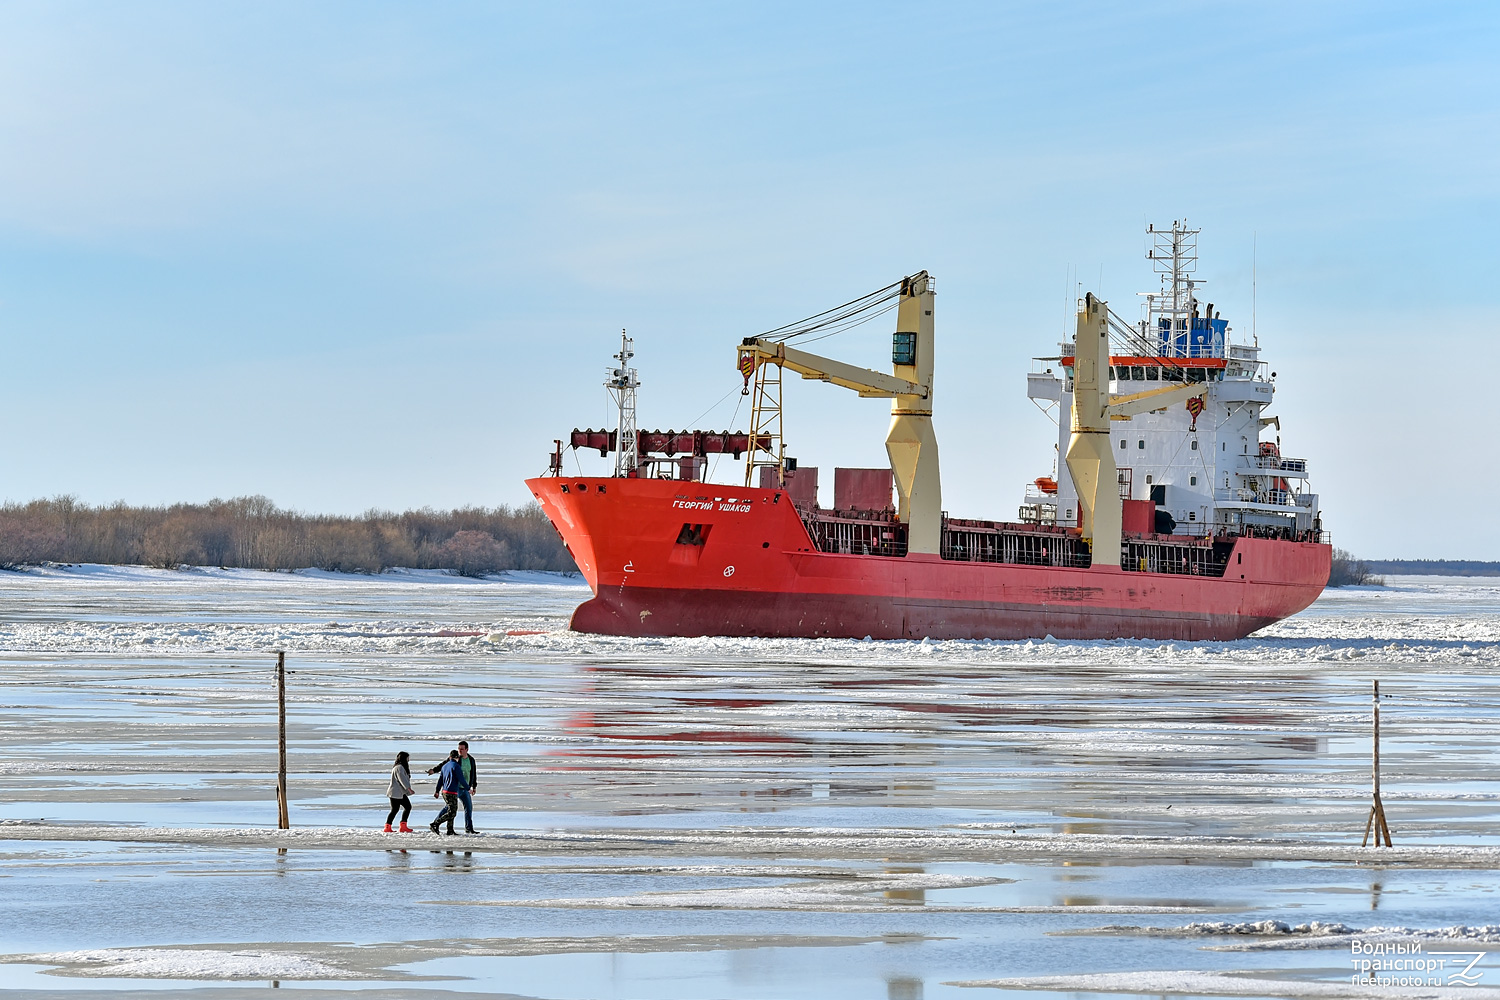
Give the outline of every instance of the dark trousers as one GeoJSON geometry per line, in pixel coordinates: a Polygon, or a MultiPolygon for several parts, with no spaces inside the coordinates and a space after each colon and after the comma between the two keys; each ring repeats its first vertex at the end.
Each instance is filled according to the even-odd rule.
{"type": "Polygon", "coordinates": [[[387,826],[394,821],[398,810],[401,811],[401,822],[406,823],[411,813],[412,805],[409,796],[404,796],[400,799],[390,799],[391,808],[386,821],[387,826]]]}
{"type": "Polygon", "coordinates": [[[448,834],[454,834],[454,821],[460,809],[459,797],[456,793],[443,793],[444,807],[432,823],[433,827],[440,825],[446,820],[448,834]]]}

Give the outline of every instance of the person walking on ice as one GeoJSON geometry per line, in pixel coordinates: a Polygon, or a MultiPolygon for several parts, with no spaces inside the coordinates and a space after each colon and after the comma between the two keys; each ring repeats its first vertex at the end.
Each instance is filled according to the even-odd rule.
{"type": "Polygon", "coordinates": [[[406,833],[414,832],[407,826],[412,807],[410,796],[416,793],[410,781],[409,762],[409,753],[402,751],[396,755],[387,792],[390,803],[390,810],[384,828],[384,832],[392,832],[392,823],[399,809],[401,813],[399,832],[406,833]]]}
{"type": "MultiPolygon", "coordinates": [[[[463,804],[466,833],[473,834],[477,832],[473,823],[473,807],[472,794],[477,792],[477,763],[474,757],[470,754],[468,741],[464,740],[457,743],[457,751],[465,787],[459,794],[459,800],[463,804]]],[[[441,764],[427,770],[428,775],[438,773],[443,765],[441,764]]]]}
{"type": "Polygon", "coordinates": [[[440,832],[439,826],[446,820],[448,836],[455,835],[454,822],[460,806],[459,791],[465,789],[462,772],[459,762],[459,752],[454,750],[447,761],[441,766],[438,786],[434,793],[434,797],[440,797],[444,803],[444,807],[428,827],[435,835],[440,832]]]}

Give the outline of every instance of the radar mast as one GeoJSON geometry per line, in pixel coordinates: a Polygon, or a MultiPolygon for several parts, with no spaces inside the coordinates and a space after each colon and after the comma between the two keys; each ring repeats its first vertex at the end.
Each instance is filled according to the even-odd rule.
{"type": "Polygon", "coordinates": [[[1197,238],[1201,230],[1188,228],[1185,220],[1174,220],[1170,230],[1160,230],[1148,225],[1148,234],[1152,241],[1146,256],[1152,261],[1154,271],[1160,275],[1161,292],[1146,294],[1147,315],[1146,320],[1147,334],[1159,337],[1163,342],[1162,354],[1183,356],[1180,347],[1185,345],[1187,332],[1196,307],[1195,289],[1200,283],[1195,277],[1198,259],[1197,238]]]}
{"type": "Polygon", "coordinates": [[[636,476],[639,464],[636,407],[637,390],[640,385],[637,370],[628,364],[634,355],[632,338],[622,328],[620,352],[613,356],[618,364],[608,371],[605,386],[616,403],[618,411],[617,440],[614,477],[636,476]]]}

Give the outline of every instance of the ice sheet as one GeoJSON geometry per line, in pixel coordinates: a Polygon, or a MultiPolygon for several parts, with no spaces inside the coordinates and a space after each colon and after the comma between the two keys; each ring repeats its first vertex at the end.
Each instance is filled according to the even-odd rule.
{"type": "MultiPolygon", "coordinates": [[[[1332,926],[1484,948],[1483,928],[1500,923],[1500,793],[1494,733],[1500,730],[1500,588],[1483,581],[1399,579],[1392,588],[1330,592],[1306,613],[1239,643],[901,642],[694,639],[637,641],[567,633],[567,614],[588,592],[576,579],[531,576],[475,581],[433,572],[360,576],[76,567],[0,574],[0,945],[0,989],[118,989],[126,981],[198,993],[287,969],[288,983],[389,990],[421,978],[426,994],[517,993],[542,997],[973,997],[952,983],[1009,980],[1011,991],[1142,989],[1269,996],[1330,995],[1348,966],[1341,934],[1087,934],[1112,920],[1132,926],[1332,926]],[[385,774],[397,749],[434,764],[458,738],[469,738],[481,767],[476,838],[383,835],[385,774]],[[1369,804],[1369,680],[1383,681],[1383,794],[1397,843],[1393,850],[1357,847],[1369,804]],[[292,831],[273,830],[274,699],[269,651],[287,649],[292,831]]],[[[437,804],[420,796],[412,822],[423,831],[437,804]]]]}

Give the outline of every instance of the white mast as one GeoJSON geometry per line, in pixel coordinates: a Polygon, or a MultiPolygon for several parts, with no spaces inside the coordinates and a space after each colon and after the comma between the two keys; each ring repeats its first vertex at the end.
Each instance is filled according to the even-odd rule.
{"type": "Polygon", "coordinates": [[[636,391],[640,384],[637,375],[637,370],[629,366],[629,361],[634,356],[633,341],[622,328],[622,345],[619,353],[613,356],[618,364],[608,371],[608,376],[604,384],[617,405],[618,413],[616,458],[614,476],[621,477],[634,474],[639,464],[636,413],[636,391]]]}
{"type": "Polygon", "coordinates": [[[1199,283],[1192,277],[1197,267],[1197,237],[1200,230],[1188,229],[1185,221],[1174,220],[1170,231],[1147,227],[1152,243],[1147,255],[1161,279],[1162,290],[1159,295],[1147,295],[1148,330],[1146,336],[1163,340],[1161,354],[1171,356],[1186,356],[1190,351],[1179,350],[1178,338],[1182,336],[1184,345],[1191,345],[1190,319],[1196,304],[1194,290],[1199,283]],[[1158,320],[1169,319],[1165,339],[1158,320]]]}

